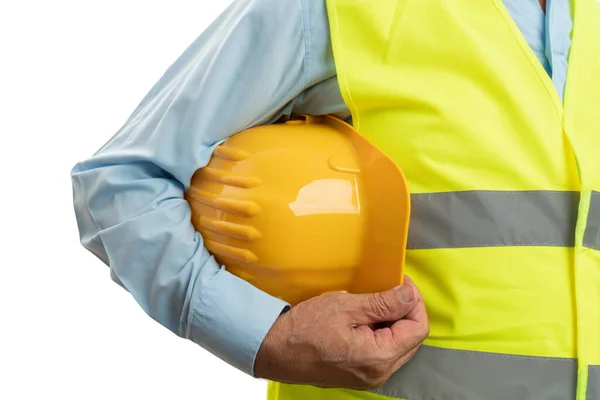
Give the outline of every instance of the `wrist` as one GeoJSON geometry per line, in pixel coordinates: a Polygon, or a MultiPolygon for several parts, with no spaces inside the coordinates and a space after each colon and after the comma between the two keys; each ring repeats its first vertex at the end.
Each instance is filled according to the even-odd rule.
{"type": "Polygon", "coordinates": [[[290,310],[290,306],[286,306],[282,311],[280,315],[276,320],[271,328],[267,333],[258,350],[255,361],[254,370],[255,377],[261,379],[273,379],[273,371],[280,370],[285,363],[281,361],[287,357],[286,346],[285,346],[287,322],[289,316],[286,312],[290,310]]]}

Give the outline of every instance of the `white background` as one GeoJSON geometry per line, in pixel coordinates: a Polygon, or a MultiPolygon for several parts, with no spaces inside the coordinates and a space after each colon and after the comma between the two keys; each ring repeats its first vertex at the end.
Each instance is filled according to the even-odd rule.
{"type": "Polygon", "coordinates": [[[138,103],[176,58],[231,1],[227,0],[176,0],[32,1],[1,1],[0,11],[0,255],[0,399],[170,399],[265,399],[266,383],[246,376],[190,342],[179,338],[147,317],[130,295],[110,280],[108,268],[80,245],[73,208],[70,170],[75,163],[90,156],[119,129],[138,103]]]}

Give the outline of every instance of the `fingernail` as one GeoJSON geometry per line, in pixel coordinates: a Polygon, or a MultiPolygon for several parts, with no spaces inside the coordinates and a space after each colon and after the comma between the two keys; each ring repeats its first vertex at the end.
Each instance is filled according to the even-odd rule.
{"type": "Polygon", "coordinates": [[[414,294],[412,286],[408,285],[403,285],[398,287],[397,288],[397,294],[398,298],[401,303],[408,303],[412,302],[414,298],[414,294]]]}

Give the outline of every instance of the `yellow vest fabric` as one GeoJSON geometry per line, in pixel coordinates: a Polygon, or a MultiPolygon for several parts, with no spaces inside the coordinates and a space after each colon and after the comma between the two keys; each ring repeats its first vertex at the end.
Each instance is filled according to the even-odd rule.
{"type": "Polygon", "coordinates": [[[573,0],[574,28],[564,106],[549,78],[500,0],[327,0],[333,46],[342,95],[352,114],[354,126],[397,162],[405,172],[411,192],[412,208],[406,271],[422,290],[430,318],[431,334],[413,360],[398,371],[383,388],[373,391],[322,389],[309,386],[269,383],[270,400],[406,399],[411,400],[518,400],[523,399],[600,400],[600,2],[596,0],[573,0]]]}

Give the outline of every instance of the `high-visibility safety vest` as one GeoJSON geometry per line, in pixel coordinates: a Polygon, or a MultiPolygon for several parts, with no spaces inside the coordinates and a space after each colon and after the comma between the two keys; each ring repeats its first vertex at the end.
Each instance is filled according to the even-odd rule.
{"type": "Polygon", "coordinates": [[[600,400],[600,2],[596,0],[573,0],[574,26],[564,106],[554,86],[500,0],[327,0],[334,54],[342,96],[352,112],[354,126],[399,164],[408,179],[412,205],[405,271],[423,292],[432,332],[414,358],[398,371],[381,389],[366,391],[316,388],[309,386],[269,383],[270,400],[406,399],[411,400],[600,400]]]}

